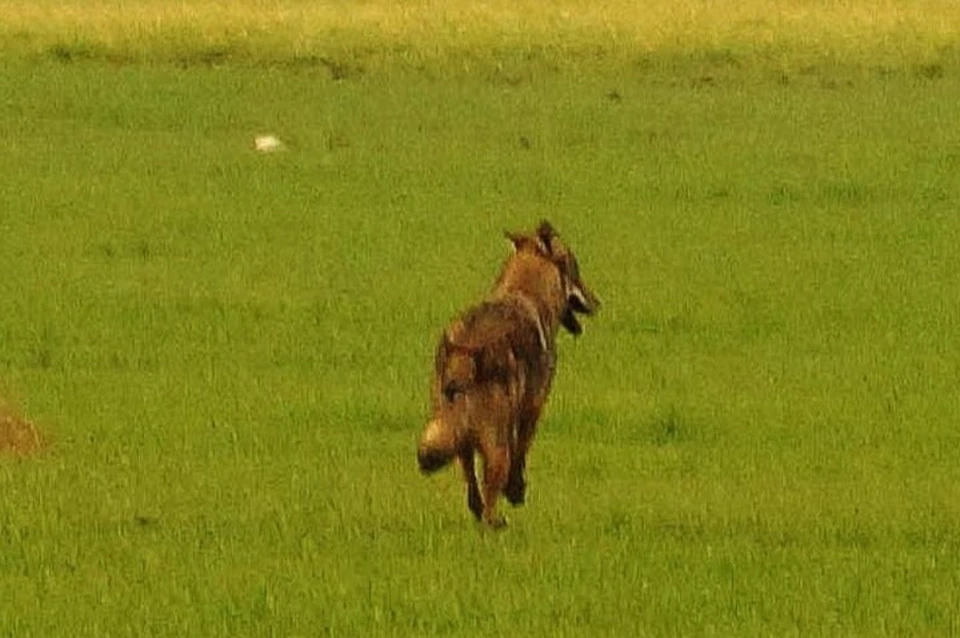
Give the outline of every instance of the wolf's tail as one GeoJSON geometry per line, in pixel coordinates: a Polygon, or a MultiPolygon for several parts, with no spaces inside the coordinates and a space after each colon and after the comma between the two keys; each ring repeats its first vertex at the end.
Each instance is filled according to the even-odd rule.
{"type": "Polygon", "coordinates": [[[427,423],[419,444],[417,453],[420,470],[424,473],[431,473],[443,467],[453,459],[456,453],[456,439],[455,434],[448,424],[436,418],[427,423]]]}
{"type": "MultiPolygon", "coordinates": [[[[443,400],[452,404],[458,395],[464,393],[476,382],[478,353],[472,349],[457,344],[445,333],[437,351],[436,372],[443,400]]],[[[418,449],[418,460],[421,471],[428,473],[438,470],[451,461],[456,454],[458,442],[457,429],[451,413],[442,408],[425,427],[418,449]]]]}

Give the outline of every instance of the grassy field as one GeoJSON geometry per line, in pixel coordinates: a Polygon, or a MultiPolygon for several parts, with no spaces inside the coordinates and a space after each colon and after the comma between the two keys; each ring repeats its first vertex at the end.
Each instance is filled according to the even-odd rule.
{"type": "Polygon", "coordinates": [[[716,3],[653,3],[649,16],[622,4],[465,5],[245,3],[223,18],[211,4],[0,2],[0,185],[0,398],[36,425],[46,445],[41,454],[0,458],[0,635],[100,635],[946,635],[960,633],[960,366],[956,354],[960,322],[960,68],[955,41],[958,19],[949,3],[744,3],[730,16],[716,3]],[[447,318],[486,291],[507,248],[503,228],[527,228],[547,216],[578,253],[584,278],[605,303],[580,340],[562,337],[558,378],[530,464],[530,498],[503,533],[482,532],[470,521],[456,471],[425,479],[418,474],[413,452],[425,415],[433,345],[447,318]],[[268,131],[286,142],[282,153],[256,154],[252,138],[268,131]]]}
{"type": "Polygon", "coordinates": [[[778,62],[806,65],[810,58],[830,57],[896,64],[904,55],[934,62],[946,53],[956,58],[960,31],[960,15],[953,0],[740,0],[733,2],[703,0],[595,0],[479,0],[475,2],[432,0],[236,0],[226,12],[221,2],[203,0],[0,0],[0,39],[6,52],[23,55],[53,55],[60,58],[99,58],[117,62],[194,61],[310,64],[319,58],[345,60],[369,66],[394,66],[399,58],[412,65],[430,65],[444,60],[445,73],[464,64],[468,69],[518,55],[541,55],[569,67],[570,51],[610,59],[633,59],[638,52],[669,52],[686,57],[691,51],[761,53],[778,62]]]}

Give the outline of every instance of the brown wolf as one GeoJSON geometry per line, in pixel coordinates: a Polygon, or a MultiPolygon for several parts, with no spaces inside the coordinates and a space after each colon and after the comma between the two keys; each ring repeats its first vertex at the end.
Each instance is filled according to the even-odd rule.
{"type": "Polygon", "coordinates": [[[434,472],[457,457],[465,475],[468,508],[476,517],[494,528],[506,524],[495,508],[501,492],[514,506],[523,503],[525,496],[525,461],[553,378],[556,354],[555,339],[560,326],[577,336],[583,331],[575,313],[591,315],[601,306],[596,296],[582,283],[576,258],[547,221],[543,221],[533,234],[505,233],[515,247],[487,299],[455,319],[445,330],[436,353],[432,397],[432,418],[426,425],[418,449],[418,464],[424,473],[434,472]],[[478,486],[474,463],[475,451],[483,458],[483,491],[478,486]]]}

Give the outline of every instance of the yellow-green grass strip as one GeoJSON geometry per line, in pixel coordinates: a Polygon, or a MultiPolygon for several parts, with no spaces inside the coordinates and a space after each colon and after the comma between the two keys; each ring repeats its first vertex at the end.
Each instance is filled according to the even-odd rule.
{"type": "Polygon", "coordinates": [[[210,1],[0,0],[0,51],[34,55],[67,47],[97,57],[162,60],[213,52],[242,59],[277,61],[349,51],[372,55],[393,51],[420,58],[481,54],[485,51],[530,47],[548,47],[562,51],[593,51],[606,54],[669,53],[716,50],[793,52],[825,56],[930,59],[955,50],[960,37],[960,13],[954,0],[713,0],[603,0],[592,2],[569,0],[404,1],[326,2],[243,0],[227,3],[210,1]]]}

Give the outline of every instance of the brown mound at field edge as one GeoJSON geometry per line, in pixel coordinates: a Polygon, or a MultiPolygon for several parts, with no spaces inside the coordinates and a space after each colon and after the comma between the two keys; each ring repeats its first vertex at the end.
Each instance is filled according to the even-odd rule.
{"type": "Polygon", "coordinates": [[[0,401],[0,454],[29,455],[39,451],[41,447],[41,440],[38,432],[34,424],[18,415],[0,401]]]}

